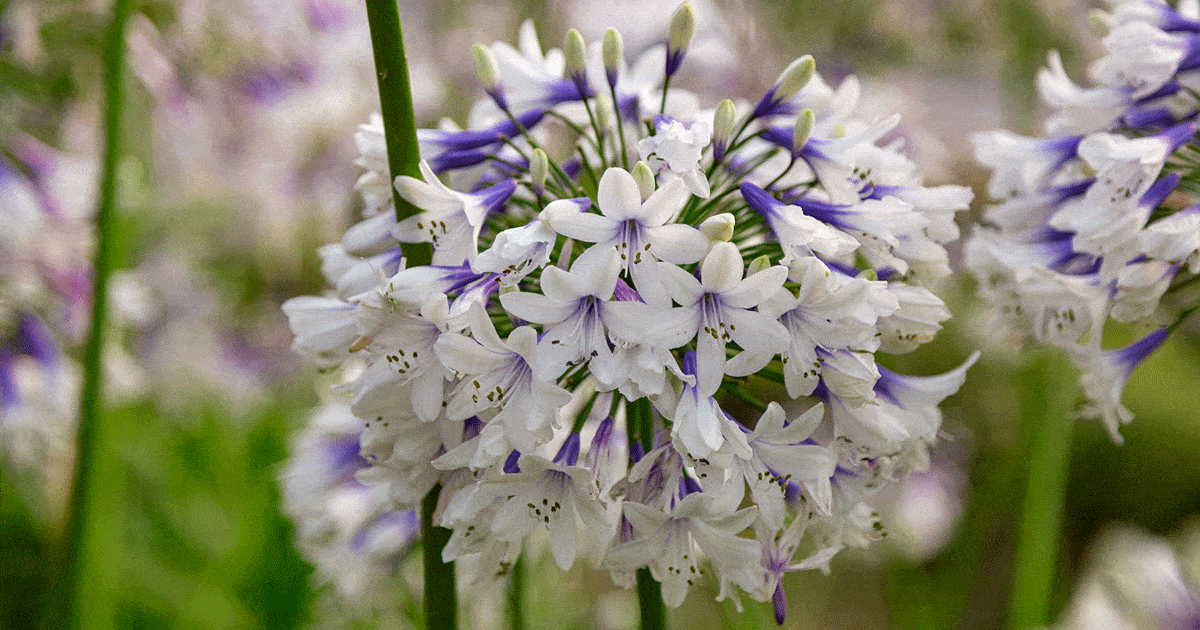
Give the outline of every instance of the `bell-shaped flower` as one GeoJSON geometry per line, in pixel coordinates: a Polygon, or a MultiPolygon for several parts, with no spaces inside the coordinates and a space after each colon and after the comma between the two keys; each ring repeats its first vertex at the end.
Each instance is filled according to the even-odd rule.
{"type": "Polygon", "coordinates": [[[1072,357],[1074,362],[1085,371],[1081,379],[1084,390],[1085,404],[1081,410],[1081,416],[1101,420],[1114,443],[1121,444],[1123,439],[1119,432],[1119,427],[1133,420],[1133,414],[1121,402],[1124,386],[1135,368],[1165,342],[1170,332],[1165,328],[1159,328],[1128,346],[1114,350],[1100,351],[1093,345],[1075,352],[1072,357]]]}
{"type": "Polygon", "coordinates": [[[516,187],[514,180],[506,180],[474,193],[461,193],[448,187],[440,181],[427,161],[422,160],[420,167],[424,180],[399,175],[394,182],[399,195],[424,212],[403,220],[396,226],[394,236],[402,243],[428,242],[434,244],[433,265],[457,265],[473,260],[477,253],[477,240],[487,215],[499,208],[506,202],[516,187]]]}

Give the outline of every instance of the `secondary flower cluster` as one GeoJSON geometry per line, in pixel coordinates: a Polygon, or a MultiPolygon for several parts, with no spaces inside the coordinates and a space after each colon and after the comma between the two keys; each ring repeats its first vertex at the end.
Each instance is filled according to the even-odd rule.
{"type": "Polygon", "coordinates": [[[477,557],[497,575],[515,559],[527,538],[544,536],[563,570],[583,556],[610,570],[617,583],[631,585],[635,570],[648,566],[668,606],[678,606],[698,577],[712,568],[723,598],[742,591],[785,612],[781,576],[788,571],[824,567],[839,549],[880,537],[882,527],[861,500],[890,481],[924,465],[942,419],[937,405],[960,386],[971,361],[943,376],[908,378],[875,365],[875,351],[907,352],[930,339],[950,313],[923,284],[949,274],[944,243],[959,236],[952,217],[970,202],[970,191],[958,186],[926,187],[898,143],[879,144],[899,120],[861,121],[854,117],[859,85],[851,76],[834,89],[820,79],[809,56],[794,61],[756,104],[725,101],[706,111],[696,95],[671,86],[695,25],[686,3],[674,14],[668,40],[628,64],[615,29],[590,46],[572,29],[562,49],[543,51],[530,24],[523,26],[518,48],[502,43],[475,47],[475,65],[489,97],[474,106],[468,129],[419,130],[422,178],[389,177],[381,123],[366,124],[357,138],[366,172],[359,183],[369,217],[321,252],[329,295],[291,299],[284,307],[296,336],[294,348],[324,368],[337,369],[360,425],[361,482],[385,485],[398,510],[416,505],[438,483],[442,488],[435,521],[454,531],[443,558],[477,557]],[[396,222],[392,185],[420,213],[396,222]],[[419,242],[433,247],[428,265],[404,260],[410,256],[419,242]]]}
{"type": "Polygon", "coordinates": [[[988,192],[998,202],[985,215],[990,226],[976,232],[967,244],[967,264],[981,280],[981,292],[996,305],[997,318],[1020,336],[1067,349],[1083,372],[1084,416],[1101,418],[1114,441],[1120,442],[1119,427],[1132,419],[1132,413],[1121,404],[1122,390],[1133,369],[1200,305],[1200,296],[1192,286],[1200,268],[1200,206],[1193,205],[1200,180],[1200,145],[1195,143],[1200,96],[1196,91],[1200,61],[1200,20],[1193,2],[1182,13],[1154,0],[1140,0],[1118,5],[1111,14],[1094,13],[1094,21],[1110,29],[1103,42],[1108,54],[1094,63],[1090,72],[1099,85],[1085,89],[1071,82],[1055,52],[1037,78],[1041,99],[1057,111],[1047,123],[1048,138],[1025,137],[1001,130],[976,135],[977,158],[993,170],[988,192]],[[1107,319],[1137,323],[1154,330],[1125,348],[1105,350],[1101,345],[1107,319]]]}

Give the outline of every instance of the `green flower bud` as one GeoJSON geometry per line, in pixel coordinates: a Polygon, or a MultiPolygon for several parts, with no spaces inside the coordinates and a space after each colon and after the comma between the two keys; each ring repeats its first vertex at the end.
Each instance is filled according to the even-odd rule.
{"type": "Polygon", "coordinates": [[[653,173],[645,162],[639,161],[632,170],[631,173],[638,185],[643,201],[647,199],[652,195],[656,188],[655,177],[653,173]]]}

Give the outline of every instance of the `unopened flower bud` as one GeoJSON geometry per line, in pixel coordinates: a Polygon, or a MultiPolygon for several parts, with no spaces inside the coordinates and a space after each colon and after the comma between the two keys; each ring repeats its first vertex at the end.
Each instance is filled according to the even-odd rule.
{"type": "Polygon", "coordinates": [[[718,161],[722,159],[731,141],[733,132],[735,112],[733,102],[727,98],[719,104],[714,115],[713,130],[713,158],[718,161]]]}
{"type": "Polygon", "coordinates": [[[656,189],[655,176],[647,164],[640,160],[631,171],[633,178],[637,182],[643,202],[650,197],[656,189]]]}
{"type": "Polygon", "coordinates": [[[564,70],[567,77],[573,81],[581,97],[586,98],[589,91],[586,76],[586,46],[581,34],[573,28],[566,32],[563,49],[565,64],[564,70]]]}
{"type": "Polygon", "coordinates": [[[729,213],[722,213],[705,219],[699,226],[699,230],[712,242],[722,241],[727,242],[732,239],[734,232],[735,218],[733,214],[729,213]]]}
{"type": "Polygon", "coordinates": [[[534,148],[530,160],[530,171],[531,183],[535,193],[540,196],[544,191],[545,184],[548,176],[549,167],[547,154],[540,148],[534,148]]]}
{"type": "Polygon", "coordinates": [[[612,116],[613,108],[611,98],[606,94],[602,92],[596,95],[597,101],[597,106],[595,110],[596,121],[601,134],[607,134],[612,122],[612,116]]]}
{"type": "Polygon", "coordinates": [[[814,114],[810,108],[803,109],[797,119],[793,133],[792,150],[792,155],[799,155],[803,150],[808,141],[812,131],[814,123],[814,114]]]}
{"type": "Polygon", "coordinates": [[[757,257],[750,262],[747,268],[746,276],[748,277],[766,269],[772,266],[768,255],[764,254],[757,257]]]}
{"type": "Polygon", "coordinates": [[[620,63],[623,57],[623,41],[619,32],[612,28],[608,28],[604,36],[602,50],[604,64],[606,72],[606,77],[609,85],[615,87],[618,77],[620,63]]]}
{"type": "Polygon", "coordinates": [[[676,73],[680,65],[695,31],[695,14],[689,3],[684,2],[677,8],[672,17],[668,32],[666,71],[666,76],[671,76],[676,73]]]}
{"type": "Polygon", "coordinates": [[[791,63],[781,74],[771,88],[756,107],[753,114],[755,118],[772,114],[779,105],[788,101],[807,85],[814,75],[815,71],[815,61],[811,55],[804,55],[791,63]]]}
{"type": "Polygon", "coordinates": [[[498,66],[494,55],[490,49],[480,44],[476,44],[472,50],[473,58],[473,67],[486,92],[496,103],[501,109],[507,111],[508,107],[500,85],[498,66]]]}

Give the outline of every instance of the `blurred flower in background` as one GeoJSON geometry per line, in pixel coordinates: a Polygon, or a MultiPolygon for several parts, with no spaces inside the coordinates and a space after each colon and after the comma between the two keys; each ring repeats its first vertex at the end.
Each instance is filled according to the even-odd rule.
{"type": "Polygon", "coordinates": [[[1133,370],[1200,306],[1200,298],[1191,287],[1200,267],[1196,197],[1197,155],[1195,119],[1200,103],[1189,83],[1195,81],[1192,49],[1200,45],[1200,24],[1196,2],[1182,2],[1178,11],[1155,0],[1140,0],[1119,5],[1110,13],[1094,12],[1094,20],[1111,30],[1103,40],[1107,53],[1090,68],[1097,87],[1079,87],[1067,77],[1057,52],[1050,55],[1050,66],[1039,73],[1037,87],[1042,99],[1056,111],[1047,123],[1049,138],[1029,138],[1003,130],[975,135],[978,159],[993,170],[988,192],[998,203],[986,213],[987,227],[979,229],[967,245],[967,263],[981,282],[980,292],[996,306],[989,327],[997,341],[1026,340],[1067,349],[1082,372],[1082,416],[1101,419],[1115,442],[1121,442],[1119,427],[1131,421],[1134,414],[1121,404],[1123,388],[1133,370]],[[1106,321],[1135,324],[1141,338],[1120,349],[1105,348],[1106,321]]]}
{"type": "Polygon", "coordinates": [[[1055,628],[1066,630],[1189,630],[1200,624],[1200,525],[1194,518],[1171,538],[1155,536],[1135,526],[1119,523],[1108,525],[1093,542],[1087,565],[1061,621],[1055,628]]]}

